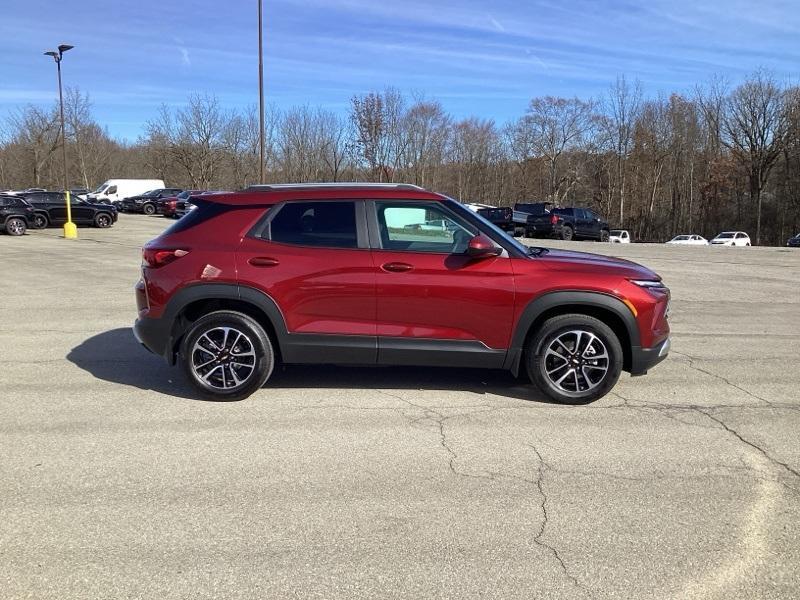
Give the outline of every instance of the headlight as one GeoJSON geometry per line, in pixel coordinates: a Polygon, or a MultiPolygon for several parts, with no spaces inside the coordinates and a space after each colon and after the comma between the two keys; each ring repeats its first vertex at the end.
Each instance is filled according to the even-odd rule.
{"type": "Polygon", "coordinates": [[[641,287],[652,290],[667,291],[667,287],[659,280],[637,280],[631,279],[630,282],[641,287]]]}

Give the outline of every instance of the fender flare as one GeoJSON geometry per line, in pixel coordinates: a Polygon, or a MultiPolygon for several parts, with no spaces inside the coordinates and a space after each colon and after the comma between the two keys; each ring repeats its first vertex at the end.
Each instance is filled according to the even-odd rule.
{"type": "Polygon", "coordinates": [[[523,311],[515,327],[505,363],[504,368],[511,370],[515,376],[518,375],[525,344],[528,334],[538,319],[549,310],[558,307],[570,306],[592,308],[598,308],[612,313],[621,320],[626,330],[630,347],[638,347],[640,343],[640,337],[638,325],[633,314],[626,304],[617,297],[599,292],[573,290],[548,292],[530,301],[523,311]]]}
{"type": "Polygon", "coordinates": [[[168,336],[164,343],[164,351],[169,362],[173,365],[175,358],[174,346],[187,330],[188,322],[184,319],[178,317],[191,304],[198,301],[211,300],[232,300],[250,304],[263,313],[270,323],[278,341],[279,348],[285,340],[288,333],[283,315],[276,303],[270,296],[263,292],[249,287],[231,283],[197,283],[185,287],[176,292],[167,305],[161,317],[162,321],[168,325],[168,336]]]}

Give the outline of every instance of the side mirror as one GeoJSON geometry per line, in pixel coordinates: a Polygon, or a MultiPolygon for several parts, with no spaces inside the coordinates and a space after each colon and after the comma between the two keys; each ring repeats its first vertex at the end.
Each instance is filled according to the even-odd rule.
{"type": "Polygon", "coordinates": [[[493,256],[499,256],[502,252],[502,248],[498,246],[489,238],[482,234],[480,234],[470,239],[467,247],[466,254],[473,258],[487,258],[493,256]]]}

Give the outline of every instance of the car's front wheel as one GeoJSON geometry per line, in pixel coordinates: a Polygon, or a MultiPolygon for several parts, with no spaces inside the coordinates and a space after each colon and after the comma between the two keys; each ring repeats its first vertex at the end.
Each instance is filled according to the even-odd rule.
{"type": "Polygon", "coordinates": [[[183,369],[190,383],[204,396],[211,399],[232,401],[244,399],[263,386],[272,373],[274,366],[274,351],[269,337],[262,326],[248,315],[231,311],[217,311],[204,316],[194,322],[183,339],[180,351],[180,358],[183,369]]]}
{"type": "Polygon", "coordinates": [[[609,232],[605,230],[602,230],[600,236],[600,241],[606,243],[609,241],[609,236],[610,238],[609,232]]]}
{"type": "Polygon", "coordinates": [[[526,364],[528,375],[544,394],[555,401],[565,404],[585,404],[601,398],[611,390],[619,379],[624,359],[620,341],[610,327],[598,319],[587,315],[567,314],[548,319],[530,338],[526,350],[526,364]]]}
{"type": "Polygon", "coordinates": [[[113,222],[111,215],[104,213],[99,213],[95,218],[95,226],[99,228],[107,228],[111,226],[113,222]]]}
{"type": "Polygon", "coordinates": [[[156,208],[154,205],[150,204],[145,204],[142,209],[144,214],[150,216],[154,215],[156,212],[156,208]]]}

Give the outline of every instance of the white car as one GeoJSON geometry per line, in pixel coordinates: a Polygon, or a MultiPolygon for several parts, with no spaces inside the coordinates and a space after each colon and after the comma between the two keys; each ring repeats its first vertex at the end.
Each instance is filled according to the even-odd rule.
{"type": "Polygon", "coordinates": [[[741,232],[730,231],[728,232],[723,232],[719,234],[709,242],[712,245],[739,246],[751,246],[751,241],[748,234],[741,232]]]}
{"type": "Polygon", "coordinates": [[[611,230],[609,233],[609,243],[623,243],[627,244],[631,243],[630,235],[627,230],[611,230]]]}
{"type": "Polygon", "coordinates": [[[665,243],[672,245],[708,245],[708,241],[703,237],[699,235],[693,234],[683,234],[675,236],[672,240],[665,243]]]}

